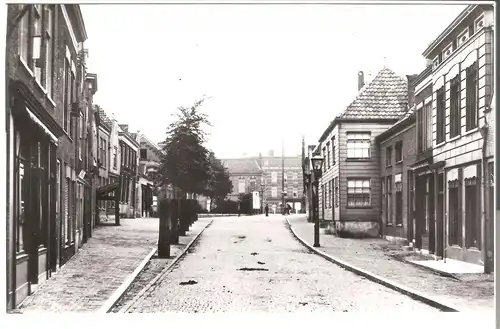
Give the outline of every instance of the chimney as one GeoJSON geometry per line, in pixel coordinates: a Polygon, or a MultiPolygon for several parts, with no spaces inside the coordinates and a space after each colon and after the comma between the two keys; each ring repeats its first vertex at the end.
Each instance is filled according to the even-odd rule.
{"type": "Polygon", "coordinates": [[[410,108],[414,105],[415,101],[415,87],[414,82],[418,75],[416,74],[412,75],[406,75],[408,83],[408,108],[410,108]]]}
{"type": "Polygon", "coordinates": [[[364,86],[364,75],[363,71],[359,71],[358,74],[358,91],[362,89],[361,88],[364,86]]]}
{"type": "Polygon", "coordinates": [[[141,130],[137,130],[136,141],[138,143],[140,143],[141,138],[140,131],[141,130]]]}

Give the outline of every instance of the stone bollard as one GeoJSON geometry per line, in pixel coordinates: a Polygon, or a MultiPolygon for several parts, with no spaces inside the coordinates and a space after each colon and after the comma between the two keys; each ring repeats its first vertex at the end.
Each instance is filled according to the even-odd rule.
{"type": "Polygon", "coordinates": [[[163,199],[159,201],[159,227],[158,250],[158,258],[170,258],[170,233],[169,224],[170,220],[169,215],[170,206],[169,201],[171,200],[163,199]]]}
{"type": "Polygon", "coordinates": [[[170,205],[170,240],[171,244],[179,244],[179,236],[178,232],[179,220],[179,200],[174,199],[170,199],[169,201],[170,205]]]}

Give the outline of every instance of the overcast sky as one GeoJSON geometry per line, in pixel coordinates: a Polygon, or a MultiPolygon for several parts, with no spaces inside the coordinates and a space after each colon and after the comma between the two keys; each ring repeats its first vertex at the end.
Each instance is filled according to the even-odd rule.
{"type": "Polygon", "coordinates": [[[110,116],[113,112],[121,124],[128,124],[132,131],[140,130],[157,143],[165,139],[165,130],[178,106],[188,106],[204,96],[211,97],[201,108],[210,116],[212,124],[208,146],[221,158],[255,155],[274,149],[276,154],[281,154],[281,139],[285,140],[285,155],[300,153],[302,134],[308,144],[315,143],[333,118],[355,98],[357,91],[357,71],[363,70],[368,80],[369,71],[373,76],[385,65],[402,76],[419,73],[426,67],[422,52],[463,9],[465,5],[216,5],[81,5],[88,36],[86,46],[89,50],[89,71],[98,75],[98,90],[95,100],[110,116]]]}

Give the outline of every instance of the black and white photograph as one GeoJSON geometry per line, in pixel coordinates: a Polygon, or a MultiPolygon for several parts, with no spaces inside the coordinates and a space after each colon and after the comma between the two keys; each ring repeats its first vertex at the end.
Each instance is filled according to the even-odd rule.
{"type": "Polygon", "coordinates": [[[492,1],[234,1],[4,3],[5,103],[2,175],[5,216],[5,311],[13,320],[36,314],[187,314],[197,317],[212,314],[343,314],[348,313],[411,314],[395,323],[396,327],[444,312],[475,313],[491,326],[495,321],[495,214],[495,158],[496,4],[492,1]]]}

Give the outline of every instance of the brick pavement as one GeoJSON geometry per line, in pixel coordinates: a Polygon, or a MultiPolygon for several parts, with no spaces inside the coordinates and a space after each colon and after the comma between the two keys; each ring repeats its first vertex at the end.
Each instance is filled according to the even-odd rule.
{"type": "MultiPolygon", "coordinates": [[[[158,218],[143,218],[141,219],[121,219],[121,226],[104,226],[96,228],[91,239],[56,273],[47,281],[43,283],[35,293],[27,298],[16,312],[25,313],[36,311],[63,312],[90,312],[97,311],[113,293],[136,268],[156,245],[158,237],[158,218]]],[[[195,223],[192,228],[198,225],[206,219],[195,223]]],[[[187,238],[192,236],[192,232],[188,232],[187,238]]],[[[172,249],[182,248],[182,244],[172,249]]],[[[181,244],[184,237],[180,239],[181,244]]]]}
{"type": "MultiPolygon", "coordinates": [[[[383,239],[356,239],[340,238],[330,234],[326,234],[321,230],[319,250],[335,258],[395,282],[424,293],[448,301],[462,310],[483,311],[490,312],[494,311],[494,288],[493,275],[467,275],[459,276],[461,281],[438,275],[430,271],[397,260],[390,256],[391,243],[383,239]]],[[[288,218],[294,230],[303,239],[312,246],[314,239],[314,224],[306,221],[305,216],[289,216],[288,218]]]]}
{"type": "Polygon", "coordinates": [[[398,310],[437,311],[433,308],[343,269],[336,265],[312,253],[295,239],[288,229],[283,216],[253,216],[241,218],[233,217],[216,218],[210,227],[204,231],[200,238],[188,254],[132,305],[128,312],[195,312],[256,311],[327,311],[392,311],[398,310]]]}

